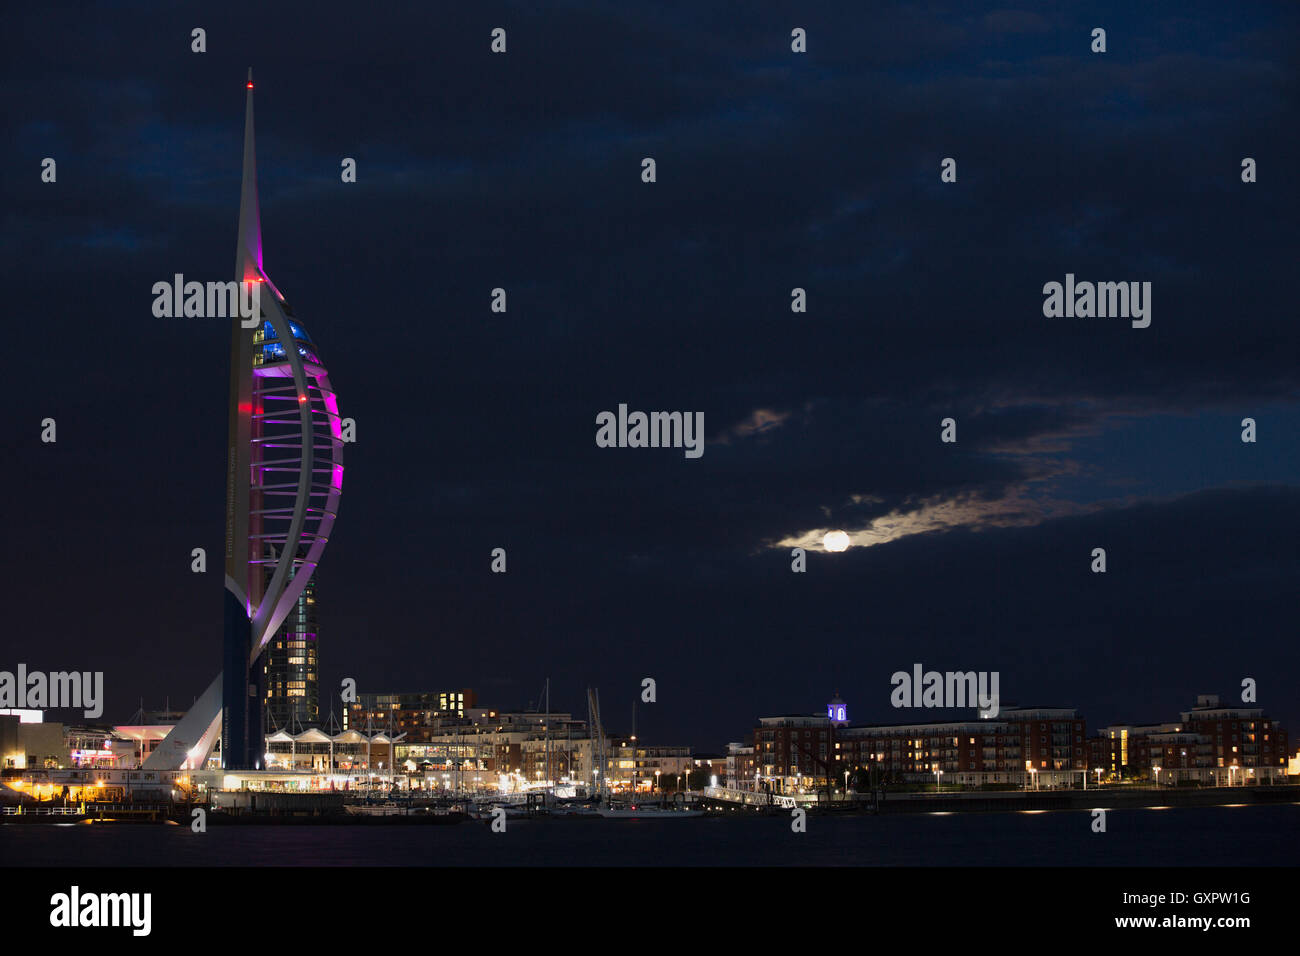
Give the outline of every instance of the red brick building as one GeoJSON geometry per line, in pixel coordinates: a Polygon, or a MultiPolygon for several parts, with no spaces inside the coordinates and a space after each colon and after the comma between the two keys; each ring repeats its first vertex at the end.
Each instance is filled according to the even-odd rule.
{"type": "Polygon", "coordinates": [[[1039,775],[1038,785],[1078,782],[1087,765],[1084,719],[1072,708],[1006,708],[995,718],[877,726],[848,726],[824,716],[796,715],[762,718],[754,733],[754,767],[760,783],[780,792],[845,786],[845,771],[871,770],[898,781],[919,782],[933,781],[938,770],[942,784],[1021,784],[1039,775]]]}
{"type": "Polygon", "coordinates": [[[1253,784],[1286,778],[1289,734],[1260,708],[1221,706],[1217,695],[1200,695],[1194,708],[1180,713],[1180,720],[1158,724],[1124,724],[1105,727],[1098,736],[1089,741],[1089,765],[1093,772],[1101,768],[1103,778],[1161,778],[1170,783],[1190,780],[1221,785],[1253,784]]]}

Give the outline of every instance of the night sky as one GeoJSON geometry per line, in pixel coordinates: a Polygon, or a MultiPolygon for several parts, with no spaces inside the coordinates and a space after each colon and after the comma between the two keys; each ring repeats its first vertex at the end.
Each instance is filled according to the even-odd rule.
{"type": "Polygon", "coordinates": [[[889,675],[912,668],[1000,671],[1002,702],[1078,707],[1090,725],[1171,720],[1201,692],[1237,699],[1243,677],[1258,680],[1260,705],[1300,732],[1296,600],[1300,560],[1300,336],[1296,331],[1299,6],[1280,4],[980,4],[649,3],[389,5],[28,5],[7,13],[3,260],[12,296],[2,375],[5,622],[0,669],[104,670],[108,721],[124,722],[137,707],[187,706],[220,668],[229,327],[222,319],[154,319],[153,282],[234,279],[245,74],[253,66],[265,268],[316,342],[359,440],[348,447],[340,515],[318,573],[323,712],[345,676],[364,692],[476,688],[487,707],[527,707],[550,676],[554,707],[585,715],[584,688],[599,686],[609,729],[626,732],[643,676],[657,679],[659,701],[636,709],[642,737],[717,752],[768,714],[819,711],[838,688],[855,721],[932,721],[939,712],[891,709],[889,675]],[[595,417],[618,408],[704,412],[706,451],[596,448],[595,417]],[[1044,318],[1044,283],[1081,280],[1152,282],[1151,327],[1116,318],[1044,318]],[[848,530],[856,546],[830,555],[818,543],[826,529],[848,530]],[[791,573],[793,544],[810,544],[807,573],[791,573]],[[209,573],[190,573],[193,547],[208,549],[209,573]],[[956,418],[958,443],[940,443],[940,419],[956,418]],[[508,313],[489,311],[493,287],[507,289],[508,313]],[[507,548],[508,573],[490,573],[494,547],[507,548]],[[1108,573],[1090,572],[1092,548],[1106,548],[1108,573]],[[488,50],[496,26],[508,30],[505,56],[488,50]],[[1258,161],[1258,183],[1241,182],[1242,157],[1258,161]],[[190,52],[192,27],[207,30],[207,53],[190,52]],[[40,182],[42,158],[57,159],[57,183],[40,182]],[[957,183],[940,182],[942,158],[957,159],[957,183]],[[792,28],[807,30],[808,53],[791,53],[792,28]],[[356,158],[358,182],[340,182],[342,158],[356,158]],[[1258,443],[1240,441],[1242,418],[1257,420],[1258,443]],[[39,440],[44,417],[57,419],[57,444],[39,440]],[[807,289],[808,312],[791,312],[792,288],[807,289]],[[1107,53],[1089,52],[1096,26],[1107,29],[1107,53]],[[657,160],[657,183],[641,182],[642,158],[657,160]]]}

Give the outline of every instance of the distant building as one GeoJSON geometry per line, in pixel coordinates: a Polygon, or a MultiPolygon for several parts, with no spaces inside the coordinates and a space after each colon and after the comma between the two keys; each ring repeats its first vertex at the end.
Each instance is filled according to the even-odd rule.
{"type": "Polygon", "coordinates": [[[729,742],[727,746],[726,771],[725,781],[719,782],[732,789],[744,788],[755,781],[755,747],[751,744],[746,744],[742,742],[729,742]]]}
{"type": "Polygon", "coordinates": [[[345,777],[351,774],[379,772],[392,774],[393,770],[393,741],[382,732],[366,736],[352,729],[331,735],[316,727],[294,734],[280,730],[265,738],[266,769],[273,771],[309,771],[327,776],[345,777]]]}
{"type": "Polygon", "coordinates": [[[707,754],[694,754],[692,758],[692,766],[691,773],[695,775],[694,779],[685,782],[700,786],[726,786],[730,761],[730,755],[707,754]]]}
{"type": "Polygon", "coordinates": [[[1092,771],[1100,770],[1105,778],[1142,777],[1163,777],[1172,784],[1186,779],[1219,785],[1252,784],[1285,778],[1288,770],[1288,733],[1259,707],[1223,707],[1216,695],[1198,695],[1196,706],[1180,713],[1178,720],[1161,723],[1119,724],[1104,727],[1098,735],[1089,740],[1089,766],[1092,771]]]}
{"type": "Polygon", "coordinates": [[[66,726],[64,731],[68,760],[65,766],[73,768],[132,768],[140,765],[135,740],[125,738],[114,730],[91,726],[66,726]]]}
{"type": "Polygon", "coordinates": [[[1036,783],[1043,787],[1078,779],[1086,765],[1084,720],[1074,709],[1038,707],[1003,708],[997,718],[870,726],[843,725],[829,716],[791,715],[762,718],[754,733],[754,768],[760,782],[779,792],[844,787],[859,770],[868,770],[902,782],[933,782],[937,770],[942,772],[942,783],[978,785],[989,783],[1018,784],[1037,777],[1036,783]]]}
{"type": "Polygon", "coordinates": [[[123,768],[141,767],[153,752],[159,747],[174,728],[175,721],[163,722],[158,720],[158,714],[137,712],[135,717],[139,722],[113,726],[113,736],[133,743],[134,752],[132,757],[119,763],[123,768]]]}
{"type": "Polygon", "coordinates": [[[559,783],[588,783],[593,779],[592,746],[585,723],[566,712],[499,711],[482,708],[465,708],[463,715],[454,711],[434,712],[417,725],[408,724],[396,747],[397,766],[429,788],[487,789],[502,786],[510,790],[547,781],[559,783]]]}
{"type": "Polygon", "coordinates": [[[70,757],[63,723],[26,720],[17,714],[0,715],[0,767],[7,769],[35,769],[66,767],[70,757]]]}
{"type": "Polygon", "coordinates": [[[608,741],[606,780],[611,789],[618,791],[651,792],[664,782],[664,778],[690,773],[693,768],[693,758],[689,746],[647,745],[633,736],[625,739],[613,738],[608,741]]]}
{"type": "Polygon", "coordinates": [[[467,712],[477,709],[477,694],[472,688],[462,688],[457,690],[405,693],[368,693],[358,695],[358,700],[344,709],[343,728],[365,731],[367,726],[393,728],[394,732],[410,732],[425,728],[441,726],[441,721],[451,717],[464,718],[467,712]]]}
{"type": "Polygon", "coordinates": [[[568,736],[562,729],[556,737],[556,728],[552,728],[552,735],[548,742],[544,733],[539,736],[535,732],[527,739],[520,742],[519,749],[523,779],[533,784],[548,780],[564,784],[590,783],[592,779],[592,743],[583,726],[580,735],[574,736],[570,727],[568,736]]]}

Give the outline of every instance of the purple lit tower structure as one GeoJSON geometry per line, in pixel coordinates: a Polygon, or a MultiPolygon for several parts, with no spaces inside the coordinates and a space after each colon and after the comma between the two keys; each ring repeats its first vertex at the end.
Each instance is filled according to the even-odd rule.
{"type": "Polygon", "coordinates": [[[212,747],[219,723],[224,769],[254,769],[262,761],[264,691],[262,653],[294,606],[318,564],[335,519],[342,483],[342,434],[337,399],[315,345],[264,270],[256,178],[252,70],[247,83],[242,185],[236,270],[238,281],[259,284],[261,320],[248,329],[237,315],[232,322],[226,513],[224,642],[223,671],[145,764],[160,767],[201,767],[212,747]]]}

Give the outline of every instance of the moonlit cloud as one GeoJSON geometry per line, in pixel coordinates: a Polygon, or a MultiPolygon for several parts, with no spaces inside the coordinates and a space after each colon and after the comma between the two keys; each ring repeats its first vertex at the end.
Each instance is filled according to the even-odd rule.
{"type": "Polygon", "coordinates": [[[1026,485],[1020,485],[993,499],[984,498],[973,492],[950,498],[936,497],[919,502],[914,507],[897,509],[875,518],[867,526],[857,529],[814,528],[776,541],[771,547],[782,549],[801,547],[807,550],[824,551],[823,538],[829,530],[845,530],[853,547],[865,547],[883,544],[914,535],[963,529],[973,531],[1022,526],[1033,526],[1054,518],[1100,510],[1100,505],[1080,505],[1070,501],[1031,493],[1026,485]]]}
{"type": "Polygon", "coordinates": [[[741,440],[774,431],[784,425],[791,417],[791,413],[778,411],[766,408],[757,408],[747,418],[734,425],[711,443],[727,445],[734,440],[741,440]]]}

